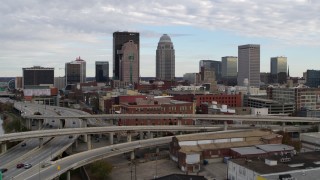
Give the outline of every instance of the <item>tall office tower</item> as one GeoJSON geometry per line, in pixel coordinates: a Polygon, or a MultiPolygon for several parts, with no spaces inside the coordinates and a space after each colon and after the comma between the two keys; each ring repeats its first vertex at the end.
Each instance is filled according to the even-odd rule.
{"type": "Polygon", "coordinates": [[[270,63],[270,68],[271,78],[274,83],[286,83],[287,75],[287,57],[282,57],[283,56],[279,57],[272,57],[270,63]]]}
{"type": "Polygon", "coordinates": [[[79,56],[76,60],[65,64],[65,71],[66,81],[66,85],[71,84],[81,83],[86,82],[86,61],[82,60],[79,56]]]}
{"type": "MultiPolygon", "coordinates": [[[[113,79],[115,80],[119,80],[121,79],[120,74],[120,54],[117,52],[121,50],[123,45],[131,40],[132,41],[137,45],[138,53],[138,58],[140,57],[139,33],[135,32],[114,32],[113,35],[113,79]]],[[[135,59],[138,63],[138,68],[139,66],[139,59],[135,59]]],[[[139,73],[139,68],[138,69],[138,75],[139,73]]]]}
{"type": "Polygon", "coordinates": [[[222,57],[222,67],[221,69],[222,79],[224,83],[224,84],[229,85],[236,85],[237,73],[237,65],[238,61],[237,57],[231,56],[224,56],[226,57],[222,57]]]}
{"type": "Polygon", "coordinates": [[[221,78],[221,61],[209,60],[200,60],[199,65],[199,71],[201,75],[201,80],[204,81],[204,80],[209,78],[210,79],[214,78],[214,80],[219,81],[221,78]],[[208,75],[212,76],[213,77],[208,77],[208,75]],[[208,73],[211,72],[213,72],[212,73],[208,73]],[[213,75],[209,75],[212,74],[213,73],[213,75]]]}
{"type": "Polygon", "coordinates": [[[238,46],[238,73],[237,82],[239,86],[244,86],[244,80],[248,78],[248,85],[251,86],[259,87],[260,85],[260,45],[256,44],[247,44],[249,45],[244,45],[238,46]]]}
{"type": "Polygon", "coordinates": [[[158,46],[156,52],[156,79],[161,80],[168,80],[168,81],[176,79],[175,78],[175,52],[173,44],[170,37],[166,34],[165,34],[163,35],[162,35],[159,41],[158,46]]]}
{"type": "MultiPolygon", "coordinates": [[[[320,84],[320,70],[307,70],[306,75],[306,85],[313,88],[319,88],[320,84]]],[[[318,100],[319,102],[319,97],[318,100]]]]}
{"type": "Polygon", "coordinates": [[[95,64],[95,70],[96,70],[95,74],[95,78],[96,82],[108,82],[109,80],[109,62],[105,61],[96,61],[95,64]]]}
{"type": "Polygon", "coordinates": [[[54,82],[54,68],[48,68],[37,66],[33,66],[35,67],[27,68],[22,68],[23,72],[23,88],[25,88],[28,86],[33,86],[46,85],[53,86],[54,82]]]}
{"type": "Polygon", "coordinates": [[[139,48],[137,44],[132,40],[129,41],[123,44],[122,48],[118,51],[119,63],[120,67],[119,72],[120,78],[119,80],[129,85],[134,85],[134,83],[138,83],[139,81],[139,48]]]}

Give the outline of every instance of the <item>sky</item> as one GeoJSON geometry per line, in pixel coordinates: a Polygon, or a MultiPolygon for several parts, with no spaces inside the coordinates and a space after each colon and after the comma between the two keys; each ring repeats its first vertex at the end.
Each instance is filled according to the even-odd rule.
{"type": "Polygon", "coordinates": [[[320,43],[320,1],[314,0],[164,0],[70,0],[52,0],[48,1],[38,0],[0,0],[0,77],[9,77],[22,76],[22,68],[35,66],[50,67],[55,67],[55,76],[64,76],[64,67],[66,62],[71,62],[79,56],[87,62],[87,77],[95,77],[94,61],[109,61],[110,71],[112,77],[112,33],[116,31],[131,31],[140,33],[140,73],[142,77],[155,76],[155,60],[157,44],[162,34],[168,34],[171,38],[175,48],[176,64],[176,76],[180,77],[186,73],[199,72],[199,60],[203,59],[220,60],[224,56],[238,56],[238,45],[251,44],[260,44],[261,48],[261,72],[270,72],[270,58],[277,56],[287,56],[291,76],[300,76],[308,69],[319,69],[320,43]]]}

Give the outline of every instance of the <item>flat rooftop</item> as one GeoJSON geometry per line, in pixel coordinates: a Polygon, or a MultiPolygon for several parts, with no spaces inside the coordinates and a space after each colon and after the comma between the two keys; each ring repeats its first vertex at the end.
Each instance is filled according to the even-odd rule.
{"type": "MultiPolygon", "coordinates": [[[[292,157],[290,153],[285,156],[279,156],[281,155],[264,158],[250,158],[251,161],[246,161],[246,159],[231,159],[230,161],[247,168],[252,170],[262,175],[265,174],[280,173],[284,173],[290,171],[298,171],[315,168],[320,168],[320,152],[309,152],[305,153],[301,153],[293,156],[292,157]],[[272,166],[265,164],[265,159],[276,160],[277,160],[277,165],[272,166]],[[280,162],[281,157],[290,157],[292,161],[286,162],[280,162]]],[[[320,171],[318,171],[319,173],[319,177],[320,175],[320,171]]]]}

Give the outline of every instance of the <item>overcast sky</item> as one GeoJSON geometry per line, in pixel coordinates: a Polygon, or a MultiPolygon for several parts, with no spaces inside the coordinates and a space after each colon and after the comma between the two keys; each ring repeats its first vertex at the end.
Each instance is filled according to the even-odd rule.
{"type": "Polygon", "coordinates": [[[64,76],[64,63],[74,60],[79,56],[87,62],[87,76],[94,76],[94,61],[109,61],[110,67],[110,76],[112,76],[112,32],[117,31],[133,31],[140,32],[140,68],[141,76],[155,76],[155,55],[157,44],[161,35],[165,33],[170,35],[176,50],[176,77],[188,72],[198,72],[199,60],[206,59],[221,60],[221,56],[237,56],[237,46],[244,44],[261,44],[261,72],[270,72],[270,57],[279,56],[287,56],[291,76],[301,76],[306,69],[319,69],[320,59],[320,1],[312,0],[178,0],[78,0],[40,0],[0,0],[0,77],[21,76],[23,67],[41,66],[46,67],[55,67],[55,76],[64,76]]]}

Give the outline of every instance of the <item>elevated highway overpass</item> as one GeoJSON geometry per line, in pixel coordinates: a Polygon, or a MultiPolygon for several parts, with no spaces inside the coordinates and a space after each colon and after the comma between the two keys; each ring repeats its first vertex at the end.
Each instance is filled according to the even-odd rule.
{"type": "Polygon", "coordinates": [[[53,179],[57,177],[66,172],[67,172],[67,179],[70,179],[70,170],[74,170],[80,167],[91,163],[95,161],[110,157],[129,152],[133,152],[136,148],[143,148],[155,146],[160,146],[171,142],[172,136],[165,137],[152,139],[136,141],[113,145],[91,150],[75,154],[59,160],[52,162],[51,166],[44,168],[38,167],[33,169],[33,171],[27,171],[15,177],[16,180],[35,179],[53,179]]]}
{"type": "Polygon", "coordinates": [[[57,116],[35,115],[30,115],[24,116],[25,118],[34,119],[54,118],[65,119],[79,118],[82,119],[97,118],[102,119],[109,120],[116,119],[114,120],[123,119],[166,119],[187,119],[215,121],[234,121],[257,122],[299,122],[316,123],[320,123],[320,118],[301,117],[281,116],[272,116],[250,115],[224,115],[204,114],[101,114],[97,115],[86,115],[64,116],[57,116]]]}

